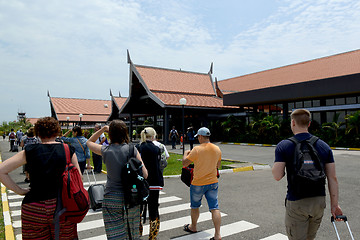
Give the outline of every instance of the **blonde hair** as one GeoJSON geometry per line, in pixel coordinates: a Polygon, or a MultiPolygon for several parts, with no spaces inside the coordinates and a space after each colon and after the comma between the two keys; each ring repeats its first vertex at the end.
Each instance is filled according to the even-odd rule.
{"type": "Polygon", "coordinates": [[[145,142],[148,138],[154,137],[155,138],[157,134],[154,128],[150,127],[145,127],[147,128],[143,128],[145,129],[141,131],[141,142],[145,142]]]}
{"type": "Polygon", "coordinates": [[[293,118],[296,123],[297,124],[302,127],[306,127],[310,125],[309,124],[311,120],[311,114],[308,110],[304,109],[297,109],[290,114],[292,120],[293,118]]]}

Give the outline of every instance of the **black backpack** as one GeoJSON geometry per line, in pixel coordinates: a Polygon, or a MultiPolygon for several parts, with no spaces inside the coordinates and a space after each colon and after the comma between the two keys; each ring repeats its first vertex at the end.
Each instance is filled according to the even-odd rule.
{"type": "Polygon", "coordinates": [[[146,200],[149,196],[149,184],[143,176],[142,169],[142,163],[133,155],[134,151],[134,145],[129,144],[129,153],[127,161],[122,171],[122,179],[124,194],[125,201],[125,205],[127,209],[140,205],[145,205],[146,200]]]}
{"type": "Polygon", "coordinates": [[[294,136],[288,139],[296,144],[295,145],[294,157],[291,168],[293,172],[290,176],[290,182],[294,195],[299,198],[303,198],[319,196],[324,188],[326,179],[326,175],[324,169],[324,164],[320,159],[314,145],[319,138],[314,136],[309,139],[305,140],[299,142],[294,136]]]}

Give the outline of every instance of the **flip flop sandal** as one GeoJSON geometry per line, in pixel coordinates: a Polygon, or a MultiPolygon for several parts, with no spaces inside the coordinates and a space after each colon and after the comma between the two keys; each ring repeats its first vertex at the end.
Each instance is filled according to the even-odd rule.
{"type": "Polygon", "coordinates": [[[197,233],[197,231],[192,231],[189,227],[190,224],[185,224],[183,228],[184,231],[191,233],[197,233]]]}

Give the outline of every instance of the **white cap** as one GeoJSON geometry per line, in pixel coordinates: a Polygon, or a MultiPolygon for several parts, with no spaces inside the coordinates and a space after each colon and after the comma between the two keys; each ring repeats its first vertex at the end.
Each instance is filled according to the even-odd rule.
{"type": "Polygon", "coordinates": [[[194,137],[197,137],[199,135],[206,136],[210,136],[211,134],[209,129],[205,127],[203,127],[199,129],[197,133],[194,137]]]}

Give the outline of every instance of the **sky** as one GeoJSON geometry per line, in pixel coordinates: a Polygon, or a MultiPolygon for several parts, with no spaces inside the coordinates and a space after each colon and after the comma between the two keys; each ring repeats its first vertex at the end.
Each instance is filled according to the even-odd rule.
{"type": "Polygon", "coordinates": [[[127,62],[127,49],[134,64],[207,73],[213,61],[214,67],[213,77],[221,80],[350,51],[360,49],[360,0],[244,0],[124,0],[0,0],[0,122],[16,120],[18,112],[25,112],[28,119],[51,115],[47,90],[54,97],[97,99],[110,100],[110,89],[114,95],[129,96],[129,66],[127,62]]]}

